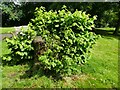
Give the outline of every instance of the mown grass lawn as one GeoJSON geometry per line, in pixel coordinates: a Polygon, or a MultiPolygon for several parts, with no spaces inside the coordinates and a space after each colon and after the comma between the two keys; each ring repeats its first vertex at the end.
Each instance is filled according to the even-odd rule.
{"type": "MultiPolygon", "coordinates": [[[[114,36],[112,35],[113,29],[105,28],[101,28],[94,31],[98,34],[101,34],[101,38],[99,38],[93,48],[91,53],[92,53],[90,60],[84,65],[81,67],[82,73],[79,75],[68,77],[64,77],[64,79],[60,80],[56,80],[51,77],[47,77],[46,75],[42,74],[40,70],[33,73],[33,76],[29,76],[29,74],[25,72],[25,71],[29,69],[28,65],[27,64],[25,65],[6,66],[2,67],[2,87],[5,88],[62,88],[60,87],[65,88],[117,88],[118,86],[118,36],[114,36]]],[[[2,54],[0,54],[0,56],[1,56],[9,52],[9,51],[6,46],[6,44],[3,40],[1,43],[2,43],[2,54]]]]}
{"type": "Polygon", "coordinates": [[[15,28],[13,27],[3,27],[1,28],[0,26],[0,34],[9,33],[11,33],[15,31],[15,28]]]}

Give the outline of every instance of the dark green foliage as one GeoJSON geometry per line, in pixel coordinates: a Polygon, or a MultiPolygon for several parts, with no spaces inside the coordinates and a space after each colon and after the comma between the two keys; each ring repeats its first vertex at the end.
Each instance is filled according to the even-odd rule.
{"type": "Polygon", "coordinates": [[[19,32],[17,36],[15,35],[11,38],[12,39],[6,38],[7,46],[8,44],[8,49],[12,50],[11,51],[8,55],[4,56],[3,57],[3,63],[5,59],[6,62],[7,61],[11,62],[11,64],[17,64],[25,62],[30,60],[33,59],[33,53],[34,49],[32,43],[33,40],[36,34],[35,31],[31,30],[32,29],[24,30],[23,28],[22,32],[19,32]]]}
{"type": "Polygon", "coordinates": [[[41,5],[45,6],[49,6],[50,4],[51,3],[47,3],[43,2],[45,3],[37,2],[32,3],[34,2],[20,2],[20,5],[17,5],[13,2],[0,2],[0,9],[2,12],[2,26],[14,26],[27,25],[29,22],[31,18],[33,18],[35,8],[38,7],[42,6],[41,5]]]}
{"type": "Polygon", "coordinates": [[[83,10],[81,11],[86,11],[86,13],[88,13],[92,16],[97,15],[98,17],[97,16],[97,21],[95,21],[96,28],[97,27],[114,27],[116,23],[114,22],[116,22],[118,17],[117,15],[119,7],[117,6],[119,6],[118,2],[106,2],[108,3],[104,2],[98,2],[100,3],[96,2],[78,2],[80,3],[76,2],[78,3],[74,2],[65,2],[67,3],[59,2],[54,2],[56,3],[52,3],[49,7],[51,9],[57,10],[61,9],[62,5],[65,5],[63,4],[67,5],[69,10],[73,12],[76,10],[74,9],[83,10]]]}
{"type": "Polygon", "coordinates": [[[118,2],[98,2],[100,3],[92,2],[33,2],[35,3],[31,2],[20,2],[21,5],[16,5],[12,2],[2,2],[4,3],[0,4],[0,8],[2,11],[2,22],[3,26],[10,26],[19,25],[28,24],[31,18],[33,18],[34,11],[36,7],[38,7],[42,6],[46,7],[47,12],[48,11],[52,9],[53,10],[57,10],[61,9],[63,5],[66,5],[71,12],[74,12],[77,8],[78,10],[87,11],[85,12],[91,14],[91,16],[97,15],[98,17],[97,16],[97,21],[95,21],[96,27],[115,27],[117,20],[119,17],[117,15],[119,7],[119,6],[118,2]]]}
{"type": "Polygon", "coordinates": [[[31,28],[37,32],[37,35],[42,37],[42,39],[46,41],[46,46],[47,50],[44,54],[40,55],[37,56],[39,56],[39,60],[44,70],[48,71],[52,71],[55,73],[57,73],[63,75],[69,75],[77,73],[75,72],[80,72],[80,65],[84,64],[88,59],[90,54],[90,49],[91,49],[93,44],[94,44],[97,37],[93,32],[91,32],[93,26],[94,28],[94,20],[96,20],[96,16],[95,16],[92,18],[90,18],[90,15],[84,12],[76,10],[74,13],[72,13],[66,9],[66,6],[64,6],[63,5],[62,10],[54,11],[50,10],[49,12],[46,11],[44,7],[38,8],[36,8],[35,17],[29,25],[31,28]]]}
{"type": "Polygon", "coordinates": [[[0,9],[2,12],[2,26],[8,26],[15,25],[19,24],[20,22],[18,24],[18,21],[20,21],[23,16],[23,10],[19,8],[21,7],[16,5],[12,2],[0,2],[0,9]]]}

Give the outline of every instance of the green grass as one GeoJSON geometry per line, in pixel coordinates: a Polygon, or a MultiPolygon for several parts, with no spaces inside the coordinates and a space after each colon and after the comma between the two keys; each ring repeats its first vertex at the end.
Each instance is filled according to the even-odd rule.
{"type": "Polygon", "coordinates": [[[2,89],[2,75],[1,64],[0,67],[0,90],[2,89]]]}
{"type": "Polygon", "coordinates": [[[5,54],[7,54],[11,51],[7,48],[7,43],[4,41],[0,41],[0,47],[2,47],[1,50],[0,57],[5,54]]]}
{"type": "MultiPolygon", "coordinates": [[[[79,75],[74,76],[70,77],[64,77],[64,79],[60,80],[55,80],[51,77],[48,77],[46,76],[39,70],[35,72],[34,72],[33,76],[29,77],[29,74],[24,71],[29,70],[29,68],[27,64],[25,65],[6,66],[2,67],[3,72],[2,73],[2,84],[3,88],[62,88],[60,87],[65,88],[117,88],[118,86],[118,36],[114,36],[110,34],[113,32],[113,29],[100,28],[102,29],[98,29],[95,31],[99,34],[101,34],[101,38],[98,39],[92,50],[92,55],[89,61],[83,66],[82,67],[82,73],[79,75]]],[[[3,42],[0,42],[3,45],[2,50],[3,51],[0,55],[1,56],[9,52],[9,51],[6,46],[6,44],[3,40],[3,42]]]]}
{"type": "Polygon", "coordinates": [[[16,31],[15,30],[15,28],[13,27],[3,27],[1,28],[0,26],[0,34],[9,33],[16,31]]]}

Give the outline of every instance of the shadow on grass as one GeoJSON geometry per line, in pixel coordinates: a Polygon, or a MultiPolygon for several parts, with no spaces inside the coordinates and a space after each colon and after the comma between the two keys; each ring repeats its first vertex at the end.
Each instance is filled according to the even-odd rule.
{"type": "Polygon", "coordinates": [[[46,76],[48,78],[52,77],[53,80],[58,81],[56,80],[61,80],[62,78],[60,75],[55,73],[55,71],[50,70],[52,71],[48,70],[44,70],[40,64],[40,63],[35,64],[37,63],[35,63],[34,65],[34,62],[32,60],[28,62],[24,62],[15,64],[12,62],[6,61],[2,61],[2,65],[4,66],[8,65],[6,66],[12,66],[16,65],[14,66],[18,65],[22,65],[20,66],[24,65],[22,66],[27,65],[28,69],[21,75],[20,74],[20,79],[27,79],[31,78],[35,76],[37,76],[37,79],[39,77],[46,76]]]}
{"type": "Polygon", "coordinates": [[[106,30],[108,29],[102,28],[104,29],[100,28],[98,29],[94,29],[94,32],[98,35],[102,35],[100,36],[110,39],[112,38],[110,37],[118,39],[119,41],[120,39],[120,33],[119,31],[118,35],[113,35],[114,29],[106,30]]]}
{"type": "Polygon", "coordinates": [[[40,64],[40,63],[36,65],[35,64],[33,65],[32,66],[30,62],[29,64],[29,68],[30,69],[26,70],[24,74],[20,76],[20,80],[21,79],[31,78],[37,75],[37,77],[40,77],[45,76],[49,78],[52,77],[52,79],[56,81],[57,80],[63,79],[62,78],[59,74],[55,74],[55,72],[51,70],[52,71],[48,70],[44,70],[40,64]]]}

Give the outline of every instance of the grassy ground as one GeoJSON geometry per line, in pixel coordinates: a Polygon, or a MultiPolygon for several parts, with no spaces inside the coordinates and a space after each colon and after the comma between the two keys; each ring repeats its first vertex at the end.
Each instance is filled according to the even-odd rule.
{"type": "MultiPolygon", "coordinates": [[[[29,76],[29,74],[25,71],[29,69],[28,65],[24,65],[6,66],[2,67],[2,87],[5,88],[62,88],[60,87],[65,88],[117,88],[118,86],[118,36],[114,36],[112,35],[113,29],[105,28],[101,28],[94,31],[98,34],[101,34],[101,38],[98,39],[92,50],[92,55],[90,60],[83,66],[82,67],[82,73],[79,75],[74,76],[70,77],[65,77],[64,79],[60,80],[55,80],[51,77],[48,77],[41,73],[41,71],[38,71],[34,72],[33,76],[29,76]]],[[[9,52],[9,51],[6,46],[6,44],[3,40],[2,45],[3,45],[2,50],[3,52],[0,56],[3,56],[1,55],[9,52]]]]}
{"type": "Polygon", "coordinates": [[[6,33],[10,33],[15,31],[15,28],[13,27],[7,27],[1,28],[0,26],[0,35],[2,32],[2,34],[6,33]]]}

